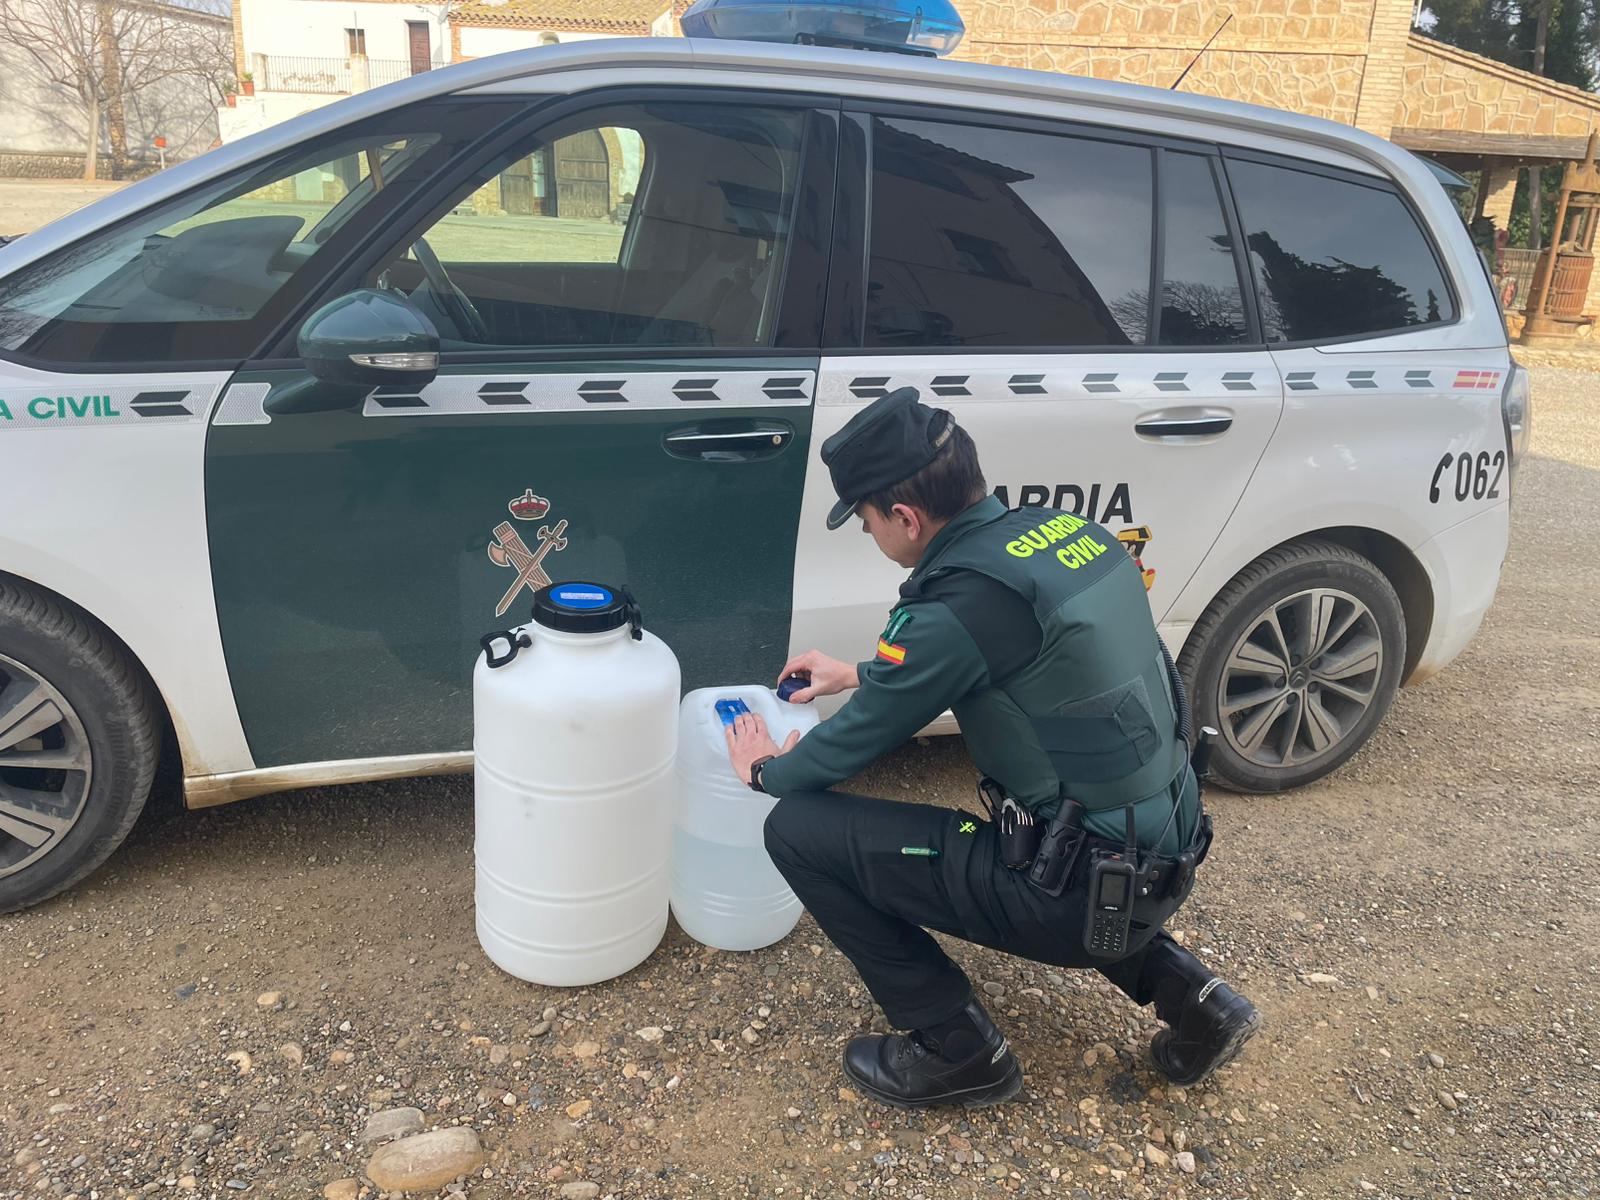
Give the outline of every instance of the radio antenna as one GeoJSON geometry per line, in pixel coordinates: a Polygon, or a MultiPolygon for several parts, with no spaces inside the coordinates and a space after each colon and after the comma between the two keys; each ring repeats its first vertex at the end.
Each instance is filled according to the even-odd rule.
{"type": "Polygon", "coordinates": [[[1169,88],[1169,90],[1176,90],[1192,68],[1209,48],[1220,34],[1233,19],[1234,15],[1231,11],[1188,64],[1169,88]]]}

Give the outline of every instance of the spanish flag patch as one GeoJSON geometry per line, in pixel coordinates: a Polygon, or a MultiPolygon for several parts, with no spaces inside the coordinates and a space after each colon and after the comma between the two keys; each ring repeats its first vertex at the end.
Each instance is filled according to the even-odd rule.
{"type": "Polygon", "coordinates": [[[881,660],[901,665],[905,660],[906,650],[902,645],[894,644],[880,638],[877,643],[877,650],[876,657],[881,660]]]}

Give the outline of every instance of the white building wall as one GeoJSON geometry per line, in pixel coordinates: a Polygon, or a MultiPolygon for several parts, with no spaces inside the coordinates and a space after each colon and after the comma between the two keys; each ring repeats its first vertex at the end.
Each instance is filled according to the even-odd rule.
{"type": "Polygon", "coordinates": [[[334,95],[281,92],[258,92],[254,97],[238,97],[236,107],[224,107],[216,110],[221,142],[234,141],[342,98],[334,95]]]}
{"type": "MultiPolygon", "coordinates": [[[[87,148],[87,114],[77,94],[42,77],[30,59],[17,47],[0,45],[0,152],[82,154],[87,148]]],[[[171,79],[153,85],[129,97],[125,111],[129,155],[137,159],[157,159],[152,140],[158,135],[167,138],[167,160],[191,157],[210,148],[219,133],[213,96],[191,79],[171,79]]],[[[102,151],[109,152],[109,140],[102,127],[100,139],[102,151]]],[[[110,163],[102,163],[102,171],[109,177],[110,163]]]]}
{"type": "Polygon", "coordinates": [[[546,44],[547,37],[555,37],[561,44],[608,38],[620,35],[587,32],[547,31],[517,28],[467,27],[461,27],[460,35],[461,53],[464,58],[477,58],[546,44]]]}
{"type": "Polygon", "coordinates": [[[341,4],[328,0],[246,0],[241,9],[247,70],[253,54],[340,59],[348,57],[347,27],[364,29],[367,56],[372,59],[409,60],[408,22],[427,22],[430,29],[431,55],[434,62],[450,61],[449,29],[446,22],[447,4],[364,3],[359,0],[341,4]]]}

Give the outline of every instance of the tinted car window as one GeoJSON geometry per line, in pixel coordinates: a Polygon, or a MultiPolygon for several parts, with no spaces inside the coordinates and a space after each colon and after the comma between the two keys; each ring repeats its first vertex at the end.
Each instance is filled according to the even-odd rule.
{"type": "Polygon", "coordinates": [[[444,262],[489,262],[620,263],[624,238],[644,170],[645,147],[642,135],[631,127],[592,126],[531,146],[427,230],[427,241],[444,262]]]}
{"type": "Polygon", "coordinates": [[[881,118],[874,120],[866,346],[948,346],[1070,347],[1143,344],[1147,338],[1152,219],[1152,151],[1112,142],[988,127],[881,118]]]}
{"type": "Polygon", "coordinates": [[[296,284],[311,278],[325,247],[349,226],[355,234],[391,194],[439,166],[463,139],[483,130],[492,111],[479,110],[469,121],[464,106],[440,105],[390,114],[360,131],[349,131],[256,163],[88,237],[0,281],[0,348],[56,362],[157,362],[242,357],[253,351],[296,284]]]}
{"type": "Polygon", "coordinates": [[[1159,340],[1162,345],[1219,345],[1246,341],[1249,335],[1233,244],[1224,215],[1211,161],[1200,155],[1166,151],[1161,154],[1163,226],[1163,274],[1159,340]]]}
{"type": "Polygon", "coordinates": [[[538,131],[464,181],[449,207],[424,230],[422,240],[435,251],[446,279],[431,278],[410,247],[400,248],[380,273],[385,284],[400,288],[435,321],[447,348],[682,346],[753,347],[771,345],[799,171],[804,112],[747,105],[656,102],[612,105],[538,131]],[[448,292],[460,291],[480,318],[465,321],[448,292]]]}
{"type": "Polygon", "coordinates": [[[1453,319],[1452,301],[1433,251],[1409,209],[1391,190],[1286,167],[1232,159],[1227,169],[1241,212],[1249,255],[1259,283],[1264,331],[1270,341],[1305,341],[1387,332],[1453,319]]]}

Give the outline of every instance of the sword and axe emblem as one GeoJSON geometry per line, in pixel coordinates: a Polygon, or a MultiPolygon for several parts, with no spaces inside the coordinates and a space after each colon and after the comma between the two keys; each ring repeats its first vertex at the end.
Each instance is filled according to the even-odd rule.
{"type": "Polygon", "coordinates": [[[495,540],[487,547],[488,558],[498,566],[515,568],[517,577],[496,608],[496,617],[504,614],[525,586],[533,592],[553,582],[541,565],[548,552],[564,549],[568,543],[564,535],[569,523],[564,518],[552,529],[548,526],[540,526],[537,536],[539,545],[535,551],[529,549],[510,522],[500,522],[493,530],[495,540]]]}

